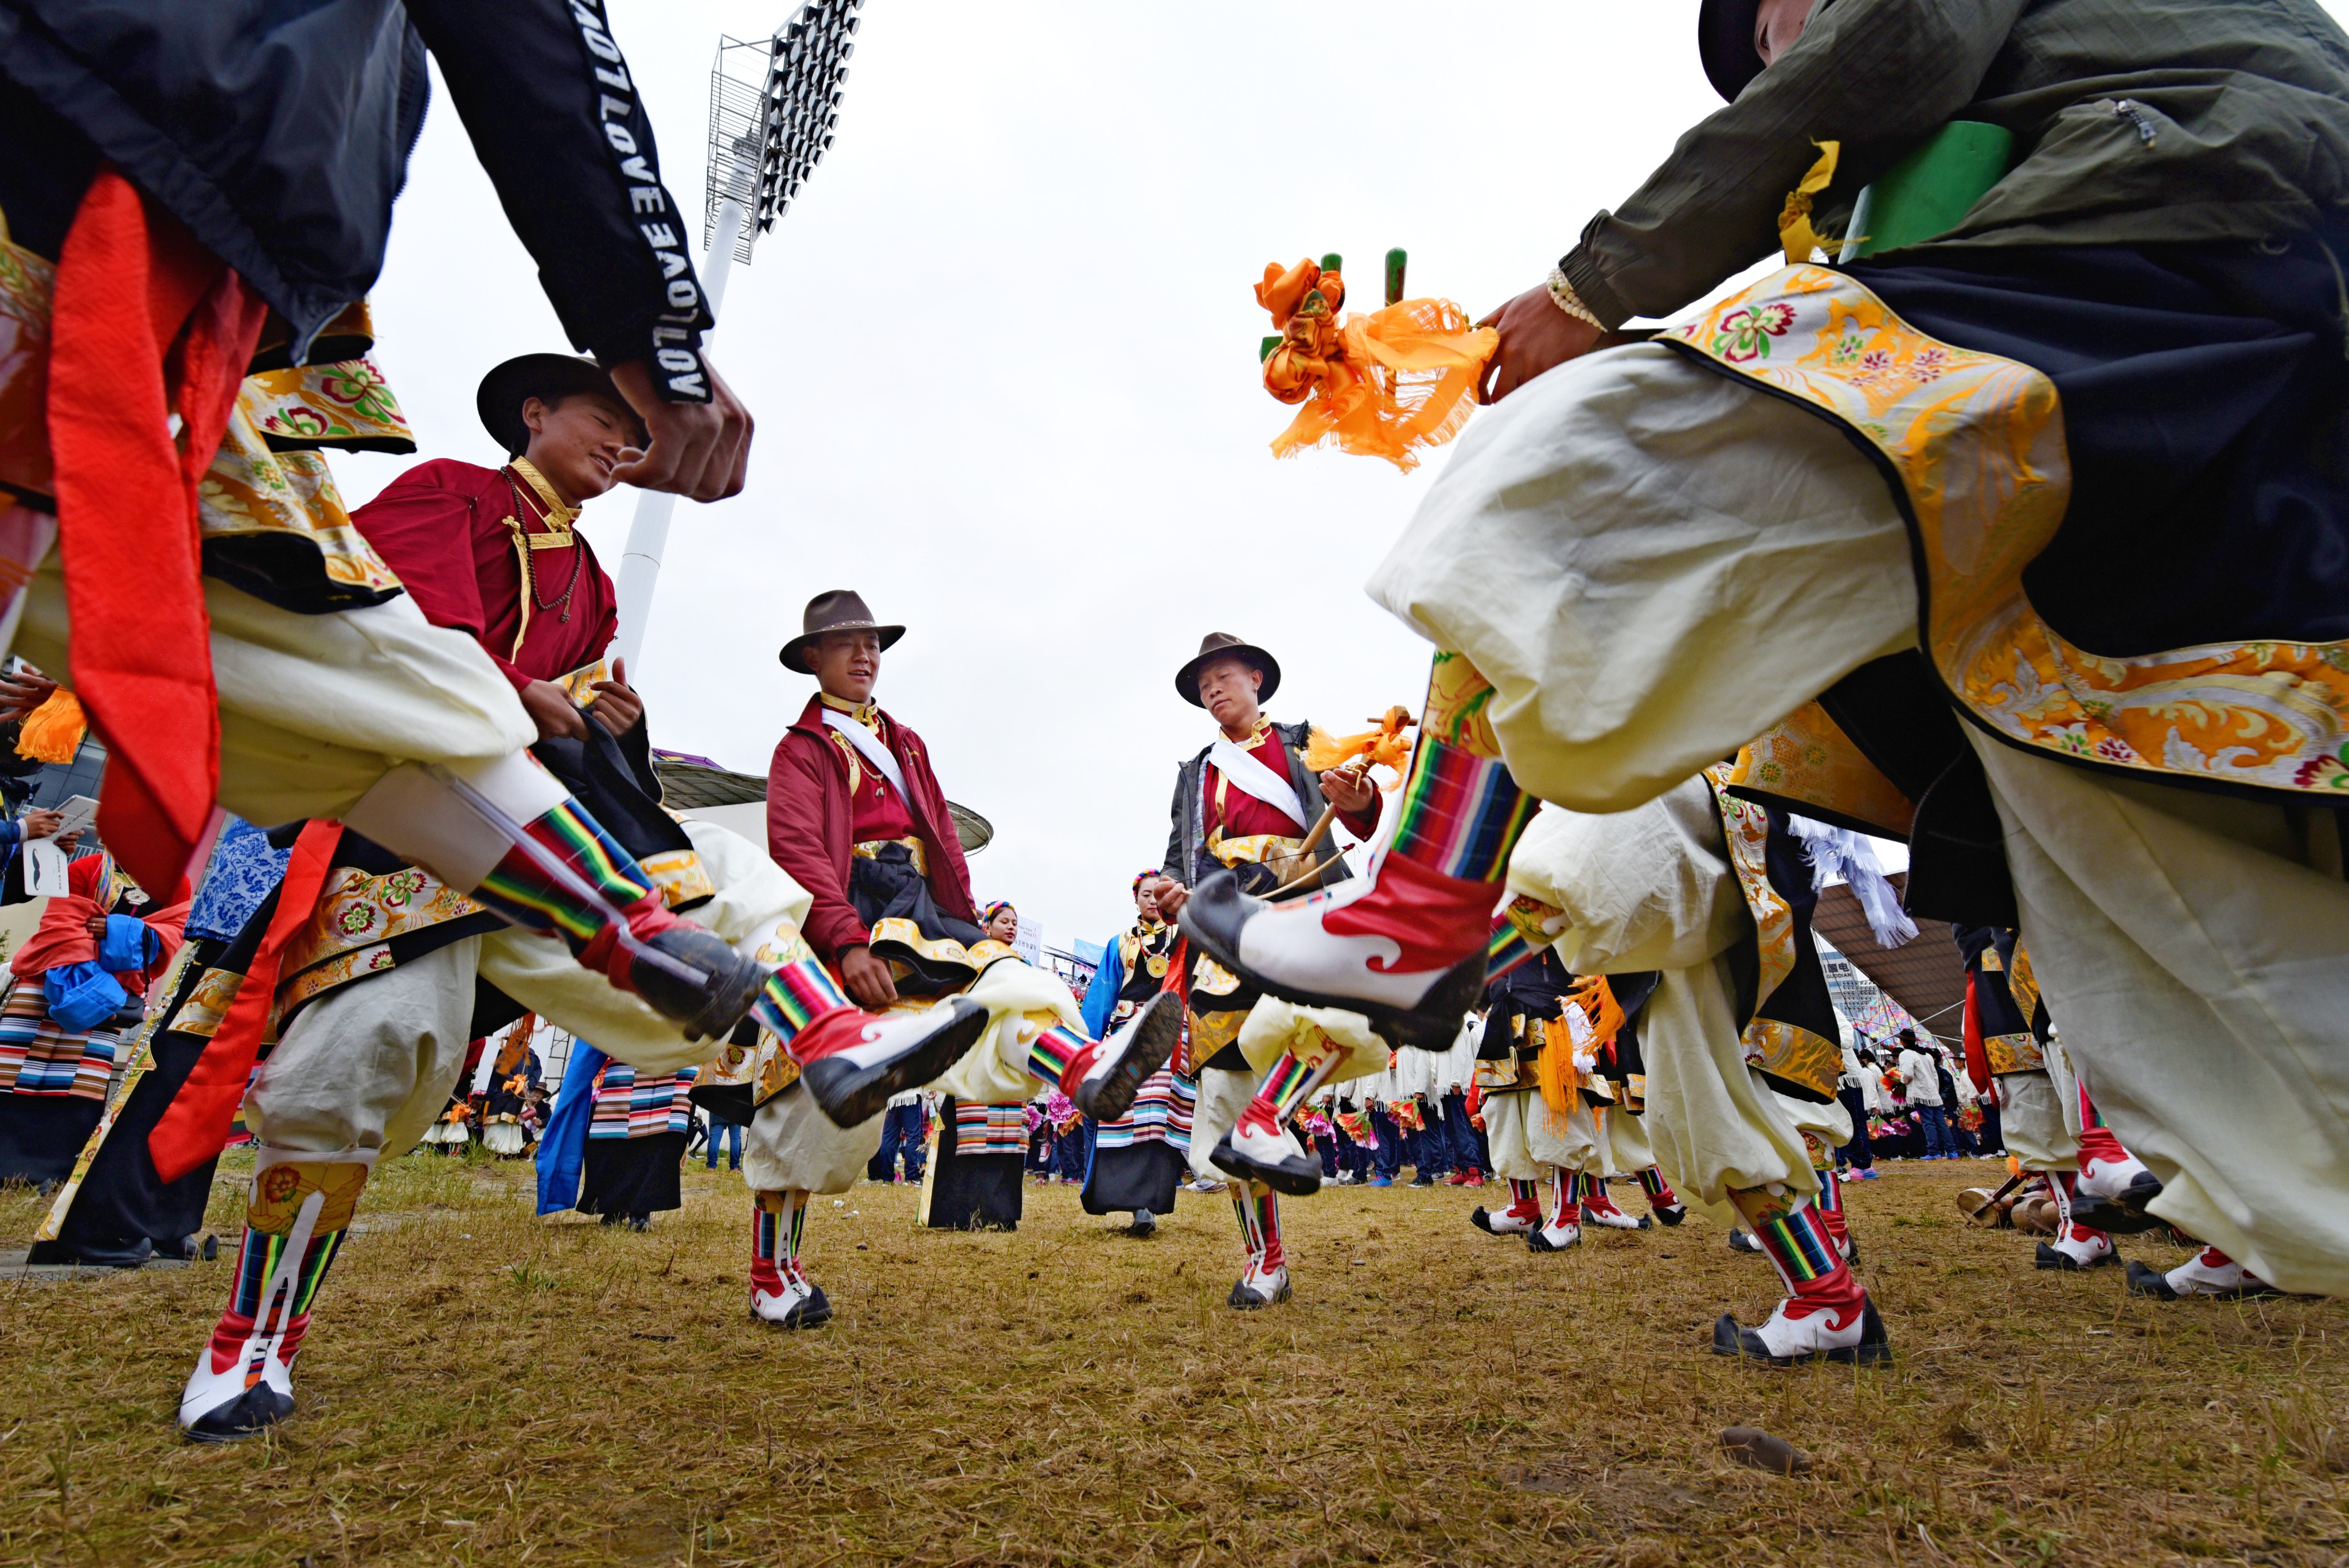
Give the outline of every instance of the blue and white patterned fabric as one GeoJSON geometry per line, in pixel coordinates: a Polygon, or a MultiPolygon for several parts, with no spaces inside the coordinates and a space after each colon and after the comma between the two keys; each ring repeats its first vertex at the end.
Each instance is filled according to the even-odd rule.
{"type": "Polygon", "coordinates": [[[261,903],[283,878],[292,850],[273,848],[263,831],[233,815],[219,837],[192,904],[185,929],[186,938],[233,940],[261,903]]]}

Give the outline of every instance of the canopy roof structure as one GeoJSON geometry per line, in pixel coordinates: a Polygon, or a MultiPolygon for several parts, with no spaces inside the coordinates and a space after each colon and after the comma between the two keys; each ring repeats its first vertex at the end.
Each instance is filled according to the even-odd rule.
{"type": "MultiPolygon", "coordinates": [[[[708,758],[655,748],[652,753],[655,770],[663,784],[663,804],[678,812],[764,802],[767,784],[763,777],[730,771],[708,758]]],[[[988,819],[964,805],[949,801],[947,805],[965,854],[976,854],[990,844],[994,830],[988,819]]]]}
{"type": "MultiPolygon", "coordinates": [[[[1868,979],[1923,1026],[1945,1041],[1961,1039],[1965,973],[1951,926],[1945,922],[1916,918],[1920,935],[1896,950],[1878,947],[1862,909],[1848,886],[1837,882],[1821,892],[1814,916],[1814,929],[1868,979]]],[[[1898,888],[1905,888],[1906,872],[1887,878],[1898,888]]]]}

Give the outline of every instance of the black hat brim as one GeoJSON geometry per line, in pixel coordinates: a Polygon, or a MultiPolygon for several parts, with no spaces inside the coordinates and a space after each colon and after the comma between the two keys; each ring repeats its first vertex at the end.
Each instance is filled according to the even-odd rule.
{"type": "Polygon", "coordinates": [[[890,648],[905,635],[906,628],[903,626],[874,626],[870,627],[833,628],[818,632],[803,634],[790,640],[779,651],[779,662],[796,673],[811,673],[798,657],[802,650],[812,647],[830,631],[851,631],[872,630],[877,634],[884,651],[890,648]]]}
{"type": "MultiPolygon", "coordinates": [[[[523,404],[533,396],[550,400],[578,394],[599,394],[614,400],[625,410],[630,408],[606,371],[589,360],[568,355],[537,353],[520,356],[496,366],[484,376],[477,390],[477,414],[492,439],[510,455],[526,451],[530,435],[523,418],[523,404]]],[[[631,411],[636,445],[646,445],[649,435],[631,411]]]]}
{"type": "Polygon", "coordinates": [[[1202,653],[1181,667],[1174,678],[1178,692],[1195,707],[1206,707],[1197,690],[1197,674],[1208,664],[1226,658],[1237,659],[1257,668],[1262,672],[1263,680],[1257,695],[1259,703],[1269,701],[1280,683],[1281,674],[1278,662],[1268,652],[1253,645],[1233,644],[1202,653]]]}
{"type": "Polygon", "coordinates": [[[1699,19],[1701,60],[1707,78],[1724,101],[1732,101],[1765,68],[1754,42],[1760,0],[1703,0],[1699,19]]]}

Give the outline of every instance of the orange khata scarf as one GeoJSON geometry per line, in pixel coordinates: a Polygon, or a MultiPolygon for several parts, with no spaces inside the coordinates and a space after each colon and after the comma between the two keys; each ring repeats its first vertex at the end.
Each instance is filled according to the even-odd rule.
{"type": "Polygon", "coordinates": [[[314,821],[304,826],[292,853],[271,921],[222,1020],[183,1085],[149,1137],[149,1147],[160,1180],[173,1181],[217,1155],[225,1144],[258,1053],[276,990],[279,968],[286,945],[311,919],[341,835],[340,823],[314,821]]]}
{"type": "Polygon", "coordinates": [[[47,412],[67,603],[72,627],[71,685],[110,749],[98,822],[105,840],[136,883],[182,898],[191,862],[210,822],[218,788],[219,728],[201,574],[197,489],[219,446],[265,317],[265,307],[242,279],[109,165],[93,180],[64,243],[56,279],[47,412]]]}

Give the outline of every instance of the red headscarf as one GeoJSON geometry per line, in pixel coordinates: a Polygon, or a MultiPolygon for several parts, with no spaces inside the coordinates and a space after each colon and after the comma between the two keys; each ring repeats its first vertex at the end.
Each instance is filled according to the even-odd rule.
{"type": "MultiPolygon", "coordinates": [[[[120,896],[111,857],[102,852],[77,857],[68,867],[69,894],[51,897],[37,929],[10,961],[10,971],[20,979],[35,979],[59,966],[97,961],[98,945],[87,928],[93,916],[111,913],[120,896]]],[[[132,995],[143,995],[149,977],[171,960],[181,945],[190,903],[185,901],[146,917],[145,923],[160,938],[161,956],[147,970],[119,972],[116,979],[132,995]]]]}

